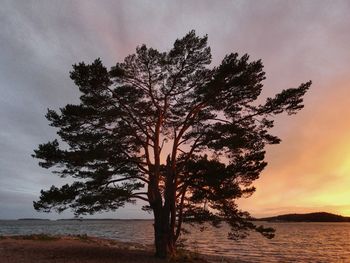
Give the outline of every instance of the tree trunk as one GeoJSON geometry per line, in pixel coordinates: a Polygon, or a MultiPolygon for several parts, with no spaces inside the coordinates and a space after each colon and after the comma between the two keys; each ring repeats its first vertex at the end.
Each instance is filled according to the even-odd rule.
{"type": "Polygon", "coordinates": [[[154,233],[155,247],[156,251],[155,256],[161,258],[166,258],[171,256],[175,254],[175,246],[173,230],[171,227],[169,217],[170,211],[167,206],[163,206],[161,197],[156,188],[154,192],[154,196],[150,188],[149,195],[150,197],[155,196],[157,197],[152,200],[151,206],[153,210],[154,216],[154,233]]]}
{"type": "Polygon", "coordinates": [[[170,257],[174,255],[176,251],[175,248],[175,243],[173,237],[172,230],[169,223],[169,220],[163,220],[165,219],[162,215],[162,211],[158,211],[153,214],[155,214],[154,223],[155,244],[156,254],[155,252],[156,257],[162,258],[166,258],[170,257]]]}
{"type": "Polygon", "coordinates": [[[149,200],[153,200],[150,204],[153,210],[154,216],[154,229],[155,241],[156,257],[165,258],[170,257],[174,255],[176,251],[175,246],[174,224],[175,220],[175,180],[175,174],[171,167],[170,157],[168,155],[167,162],[167,168],[165,184],[164,197],[164,203],[162,202],[162,198],[157,184],[149,184],[149,193],[148,191],[149,200]]]}

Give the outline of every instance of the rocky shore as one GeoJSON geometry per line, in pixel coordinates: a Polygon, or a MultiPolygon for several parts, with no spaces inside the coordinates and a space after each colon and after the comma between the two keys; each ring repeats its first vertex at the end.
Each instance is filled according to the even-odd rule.
{"type": "Polygon", "coordinates": [[[190,262],[197,263],[220,262],[232,262],[225,259],[206,256],[183,251],[178,253],[177,257],[166,261],[153,257],[153,248],[148,246],[135,243],[128,243],[105,239],[90,237],[85,235],[79,236],[52,236],[40,235],[18,236],[12,236],[0,237],[0,262],[5,263],[149,263],[172,262],[190,262]]]}

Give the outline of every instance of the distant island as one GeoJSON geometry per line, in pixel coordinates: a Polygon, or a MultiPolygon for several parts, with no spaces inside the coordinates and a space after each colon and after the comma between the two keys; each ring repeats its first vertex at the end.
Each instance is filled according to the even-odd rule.
{"type": "Polygon", "coordinates": [[[261,218],[257,219],[253,219],[256,221],[260,221],[281,222],[350,222],[350,217],[346,217],[330,213],[324,212],[316,212],[316,213],[294,214],[287,214],[270,217],[261,218]]]}

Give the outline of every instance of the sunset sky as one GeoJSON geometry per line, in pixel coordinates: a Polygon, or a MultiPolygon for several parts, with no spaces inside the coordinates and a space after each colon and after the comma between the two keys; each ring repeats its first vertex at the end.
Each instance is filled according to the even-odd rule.
{"type": "MultiPolygon", "coordinates": [[[[195,29],[198,35],[208,34],[213,57],[213,66],[218,65],[225,55],[232,52],[248,53],[252,60],[262,59],[267,77],[264,86],[263,96],[272,95],[283,89],[297,86],[301,83],[312,79],[313,84],[305,99],[305,108],[295,116],[282,116],[277,119],[273,132],[282,139],[282,143],[267,148],[268,166],[255,183],[257,190],[253,196],[240,202],[241,207],[256,216],[269,216],[283,213],[325,211],[350,216],[350,5],[350,1],[324,0],[262,1],[249,0],[235,1],[165,1],[161,0],[127,1],[70,1],[66,0],[48,1],[18,1],[2,0],[0,10],[0,124],[0,219],[13,219],[23,217],[43,217],[48,218],[71,217],[70,212],[62,215],[36,213],[32,207],[32,201],[38,199],[40,190],[66,182],[39,167],[36,160],[30,156],[38,144],[55,138],[55,129],[49,126],[44,116],[48,107],[56,109],[70,103],[78,103],[78,93],[69,77],[72,64],[84,61],[88,63],[99,57],[108,68],[135,51],[135,47],[143,43],[161,51],[168,51],[176,38],[183,37],[190,29],[195,29]]],[[[96,215],[100,217],[129,218],[146,218],[150,216],[140,211],[140,206],[129,206],[116,212],[96,215]]]]}

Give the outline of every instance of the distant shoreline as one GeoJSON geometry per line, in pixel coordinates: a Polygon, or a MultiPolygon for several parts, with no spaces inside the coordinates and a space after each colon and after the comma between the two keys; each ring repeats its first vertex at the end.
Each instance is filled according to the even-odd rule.
{"type": "Polygon", "coordinates": [[[0,221],[7,221],[5,220],[13,221],[11,220],[20,221],[151,221],[154,219],[122,219],[104,218],[72,218],[54,219],[35,218],[19,218],[17,219],[0,219],[0,221]]]}
{"type": "MultiPolygon", "coordinates": [[[[350,222],[350,217],[338,215],[326,212],[316,212],[314,213],[299,213],[301,214],[296,213],[286,214],[269,217],[259,218],[251,218],[252,221],[256,221],[279,222],[350,222]]],[[[126,219],[104,218],[66,218],[56,219],[34,218],[21,218],[17,219],[0,219],[0,221],[12,220],[25,221],[151,221],[154,219],[126,219]]]]}
{"type": "Polygon", "coordinates": [[[22,221],[52,221],[49,219],[35,218],[20,218],[15,220],[22,221]]]}

